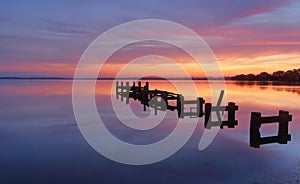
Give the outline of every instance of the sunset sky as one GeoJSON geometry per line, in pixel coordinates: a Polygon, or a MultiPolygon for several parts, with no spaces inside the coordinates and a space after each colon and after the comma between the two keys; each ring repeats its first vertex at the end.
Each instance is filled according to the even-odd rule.
{"type": "MultiPolygon", "coordinates": [[[[188,27],[204,38],[218,59],[225,76],[231,76],[242,73],[259,73],[263,71],[272,72],[278,70],[287,70],[300,67],[300,1],[294,0],[267,0],[263,1],[219,0],[198,0],[184,1],[180,0],[168,1],[153,0],[149,1],[106,0],[100,1],[67,0],[37,1],[39,0],[17,1],[6,0],[1,2],[0,11],[0,77],[9,76],[53,76],[72,77],[77,63],[84,51],[92,41],[105,31],[122,23],[134,20],[151,18],[168,20],[176,22],[188,27]]],[[[119,51],[110,59],[102,76],[107,77],[114,76],[121,64],[141,56],[149,54],[156,54],[177,60],[183,64],[186,69],[190,71],[192,76],[203,76],[202,71],[193,70],[194,67],[189,57],[175,48],[160,44],[155,47],[146,47],[144,43],[141,48],[134,45],[119,51]]],[[[149,60],[139,65],[133,65],[126,75],[133,76],[132,72],[145,66],[156,66],[161,62],[149,60]]],[[[161,66],[170,69],[168,75],[174,77],[172,70],[167,64],[161,66]]]]}

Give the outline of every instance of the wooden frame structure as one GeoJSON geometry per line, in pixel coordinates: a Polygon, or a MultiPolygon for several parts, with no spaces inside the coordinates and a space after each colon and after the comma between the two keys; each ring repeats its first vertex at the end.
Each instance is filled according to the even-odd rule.
{"type": "Polygon", "coordinates": [[[288,141],[291,141],[291,136],[288,132],[288,130],[289,122],[292,121],[292,115],[290,115],[288,111],[286,111],[280,110],[278,116],[272,116],[262,117],[260,112],[252,112],[251,114],[250,127],[250,146],[255,148],[259,148],[261,144],[268,144],[272,143],[287,144],[288,141]],[[259,129],[260,129],[262,124],[268,124],[271,123],[277,123],[279,124],[278,131],[278,136],[262,137],[261,136],[259,129]]]}

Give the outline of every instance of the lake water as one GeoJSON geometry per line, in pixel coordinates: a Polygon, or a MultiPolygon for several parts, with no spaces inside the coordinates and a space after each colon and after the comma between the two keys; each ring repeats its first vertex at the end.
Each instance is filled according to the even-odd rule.
{"type": "MultiPolygon", "coordinates": [[[[132,166],[120,164],[107,159],[94,150],[86,141],[82,135],[76,123],[72,106],[72,81],[22,80],[0,80],[0,183],[277,183],[300,183],[300,86],[260,84],[226,81],[226,103],[233,100],[239,107],[236,117],[240,124],[232,130],[226,127],[221,129],[209,147],[202,151],[198,151],[198,145],[203,132],[203,118],[199,118],[197,127],[192,137],[183,148],[167,159],[154,164],[139,166],[132,166]],[[293,116],[293,120],[289,127],[289,131],[292,136],[292,141],[285,145],[277,144],[262,145],[259,149],[250,148],[249,143],[250,113],[254,111],[262,112],[262,116],[277,115],[280,109],[289,111],[293,116]]],[[[158,141],[172,132],[178,120],[177,112],[167,111],[161,124],[149,131],[141,131],[133,130],[123,125],[114,114],[110,100],[115,98],[113,81],[98,81],[96,89],[96,102],[101,117],[110,131],[118,138],[133,144],[146,144],[158,141]]],[[[195,81],[199,95],[210,103],[210,90],[206,81],[195,81]]],[[[145,112],[139,102],[130,100],[130,104],[124,106],[131,109],[136,115],[142,118],[149,116],[149,109],[145,112]]],[[[150,81],[150,89],[154,88],[177,92],[173,85],[163,81],[150,81]]],[[[261,129],[261,134],[265,136],[277,134],[277,125],[264,125],[261,129]]],[[[183,81],[175,81],[188,87],[191,82],[183,81]]],[[[81,93],[86,93],[84,88],[81,93]]],[[[125,104],[118,99],[119,103],[125,104]]],[[[188,98],[189,94],[184,95],[188,98]]]]}

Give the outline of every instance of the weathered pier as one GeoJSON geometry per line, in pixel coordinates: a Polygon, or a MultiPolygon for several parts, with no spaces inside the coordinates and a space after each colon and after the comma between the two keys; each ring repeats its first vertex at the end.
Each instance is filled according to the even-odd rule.
{"type": "MultiPolygon", "coordinates": [[[[236,112],[239,108],[234,102],[230,102],[225,106],[221,106],[222,99],[224,95],[224,90],[221,91],[217,104],[213,107],[211,103],[206,103],[203,98],[199,97],[194,100],[186,100],[182,94],[178,94],[171,92],[156,89],[152,90],[149,89],[149,82],[147,82],[142,86],[141,80],[136,84],[134,81],[131,86],[128,81],[127,83],[116,81],[116,97],[117,99],[121,98],[121,101],[125,100],[128,105],[130,97],[139,101],[143,104],[145,112],[147,107],[154,108],[154,114],[157,115],[157,110],[163,111],[170,110],[172,111],[177,110],[178,114],[178,118],[190,117],[191,118],[204,117],[204,127],[209,130],[213,127],[220,127],[222,130],[225,125],[229,128],[235,128],[238,124],[238,120],[235,119],[236,112]],[[227,112],[227,119],[223,121],[221,114],[223,115],[227,112]],[[217,118],[214,121],[212,115],[214,112],[217,118]]],[[[251,112],[250,131],[250,146],[253,147],[258,148],[263,144],[277,143],[282,144],[286,144],[291,140],[291,136],[288,132],[289,121],[292,121],[292,115],[287,111],[280,110],[278,116],[272,116],[262,117],[260,112],[251,112]],[[279,123],[278,136],[262,137],[259,130],[262,124],[267,124],[270,123],[279,123]]]]}
{"type": "MultiPolygon", "coordinates": [[[[149,82],[145,82],[143,86],[140,80],[137,83],[133,82],[131,86],[128,81],[127,83],[116,81],[116,98],[122,101],[126,100],[126,104],[128,104],[130,98],[140,101],[143,106],[145,112],[147,107],[150,107],[154,109],[154,114],[157,115],[157,111],[164,111],[169,110],[173,111],[177,110],[178,114],[178,118],[190,117],[191,118],[204,117],[204,127],[209,130],[213,127],[218,127],[223,128],[225,125],[229,128],[235,128],[238,124],[238,120],[235,119],[236,112],[239,108],[234,102],[230,102],[225,106],[221,106],[222,99],[224,95],[224,91],[221,91],[217,104],[213,107],[211,103],[206,103],[203,98],[199,97],[194,100],[186,100],[182,94],[177,94],[172,92],[155,89],[150,91],[149,86],[149,82]],[[224,115],[225,112],[228,119],[222,120],[221,114],[224,115]],[[216,120],[213,120],[212,114],[216,113],[216,120]]],[[[289,121],[292,121],[292,115],[287,111],[280,110],[278,116],[272,116],[262,117],[260,112],[251,112],[250,131],[250,146],[252,147],[259,148],[263,144],[277,143],[282,144],[287,144],[288,141],[291,141],[291,136],[288,132],[289,121]],[[267,124],[270,123],[279,123],[278,136],[262,137],[259,130],[262,124],[267,124]]]]}
{"type": "Polygon", "coordinates": [[[292,115],[290,115],[288,111],[286,111],[280,110],[278,116],[272,116],[262,117],[260,112],[252,112],[251,114],[250,127],[250,146],[255,148],[259,148],[261,144],[268,144],[272,143],[287,144],[288,141],[291,141],[291,136],[288,132],[288,130],[289,122],[292,121],[292,115]],[[261,135],[259,129],[260,129],[262,124],[268,124],[271,123],[279,123],[278,134],[277,136],[264,137],[261,137],[261,135]]]}
{"type": "Polygon", "coordinates": [[[235,113],[238,109],[234,102],[229,102],[227,106],[221,106],[222,99],[224,95],[224,91],[222,90],[216,106],[214,106],[210,103],[205,103],[205,101],[203,98],[199,97],[194,100],[186,100],[182,94],[178,94],[171,92],[156,89],[152,90],[149,89],[149,82],[145,82],[143,87],[141,81],[138,82],[138,86],[134,81],[131,86],[128,81],[124,84],[125,83],[117,81],[116,84],[116,98],[119,99],[120,97],[122,102],[125,97],[127,105],[129,102],[129,98],[133,98],[135,100],[139,100],[144,106],[144,110],[145,112],[147,107],[155,108],[153,109],[156,116],[158,110],[163,111],[170,110],[172,111],[177,110],[178,114],[178,118],[190,117],[191,118],[203,117],[205,115],[204,127],[208,129],[217,126],[223,128],[225,125],[229,128],[233,128],[239,123],[235,118],[235,113]],[[228,118],[226,121],[222,121],[221,113],[228,112],[228,118]],[[211,116],[214,111],[217,115],[217,120],[212,120],[212,116],[211,116]],[[203,108],[204,104],[205,104],[205,109],[203,108]],[[175,103],[170,103],[172,101],[175,103]]]}
{"type": "Polygon", "coordinates": [[[143,87],[141,81],[138,81],[138,86],[134,81],[131,86],[127,81],[124,86],[124,82],[123,82],[116,81],[116,98],[119,99],[120,97],[122,102],[126,98],[126,104],[128,104],[130,98],[140,101],[144,106],[144,111],[146,111],[146,107],[150,107],[154,108],[156,116],[158,110],[162,111],[171,110],[171,111],[178,110],[178,118],[184,118],[185,116],[194,117],[201,117],[204,115],[203,106],[205,102],[204,98],[199,97],[195,100],[186,100],[182,94],[177,94],[172,92],[160,90],[156,89],[152,90],[149,89],[149,82],[145,82],[145,84],[143,87]],[[171,101],[174,101],[174,105],[172,105],[171,101]],[[189,105],[188,111],[186,111],[187,107],[189,105]]]}

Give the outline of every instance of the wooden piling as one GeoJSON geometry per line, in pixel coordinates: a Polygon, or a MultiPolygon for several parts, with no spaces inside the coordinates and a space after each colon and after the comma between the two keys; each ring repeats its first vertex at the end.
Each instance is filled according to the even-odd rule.
{"type": "Polygon", "coordinates": [[[238,110],[237,105],[236,107],[234,102],[229,102],[228,105],[227,109],[228,111],[228,127],[230,128],[234,128],[234,127],[237,123],[237,121],[235,119],[235,111],[238,110]]]}
{"type": "Polygon", "coordinates": [[[129,83],[130,82],[126,82],[126,86],[125,90],[126,88],[125,96],[126,100],[126,104],[129,104],[129,95],[131,86],[130,88],[129,83]]]}
{"type": "Polygon", "coordinates": [[[121,101],[123,101],[123,93],[124,85],[122,80],[121,85],[120,89],[121,89],[120,95],[121,93],[121,101]]]}
{"type": "Polygon", "coordinates": [[[141,81],[138,81],[138,86],[137,95],[137,99],[140,100],[141,100],[141,89],[142,91],[141,86],[141,81]]]}
{"type": "Polygon", "coordinates": [[[180,94],[178,94],[177,97],[177,104],[178,118],[183,118],[184,117],[183,114],[184,109],[182,101],[183,102],[184,101],[184,97],[180,94]]]}
{"type": "Polygon", "coordinates": [[[116,99],[119,99],[119,81],[116,81],[116,99]]]}
{"type": "Polygon", "coordinates": [[[251,112],[250,129],[250,146],[255,148],[259,148],[260,146],[260,138],[261,138],[259,130],[261,126],[261,113],[257,112],[251,112]]]}
{"type": "Polygon", "coordinates": [[[291,118],[289,118],[289,112],[287,111],[280,110],[279,113],[279,120],[278,137],[278,143],[283,144],[287,144],[288,140],[290,140],[290,137],[288,133],[288,122],[289,122],[291,118]]]}
{"type": "Polygon", "coordinates": [[[168,101],[167,96],[169,95],[165,92],[164,91],[161,95],[161,106],[163,111],[165,111],[167,109],[168,105],[168,101]]]}
{"type": "Polygon", "coordinates": [[[208,127],[210,120],[211,122],[211,118],[210,115],[211,117],[212,104],[210,103],[206,103],[205,106],[205,118],[204,127],[208,129],[212,128],[209,126],[208,127]]]}
{"type": "Polygon", "coordinates": [[[149,106],[149,93],[148,95],[149,92],[147,88],[148,88],[149,84],[145,83],[147,84],[144,86],[143,94],[143,98],[142,96],[143,100],[142,104],[144,105],[144,111],[146,111],[146,106],[149,106]]]}
{"type": "Polygon", "coordinates": [[[198,97],[197,100],[197,109],[198,117],[202,117],[204,115],[203,110],[203,105],[205,102],[206,101],[202,98],[198,97]]]}

